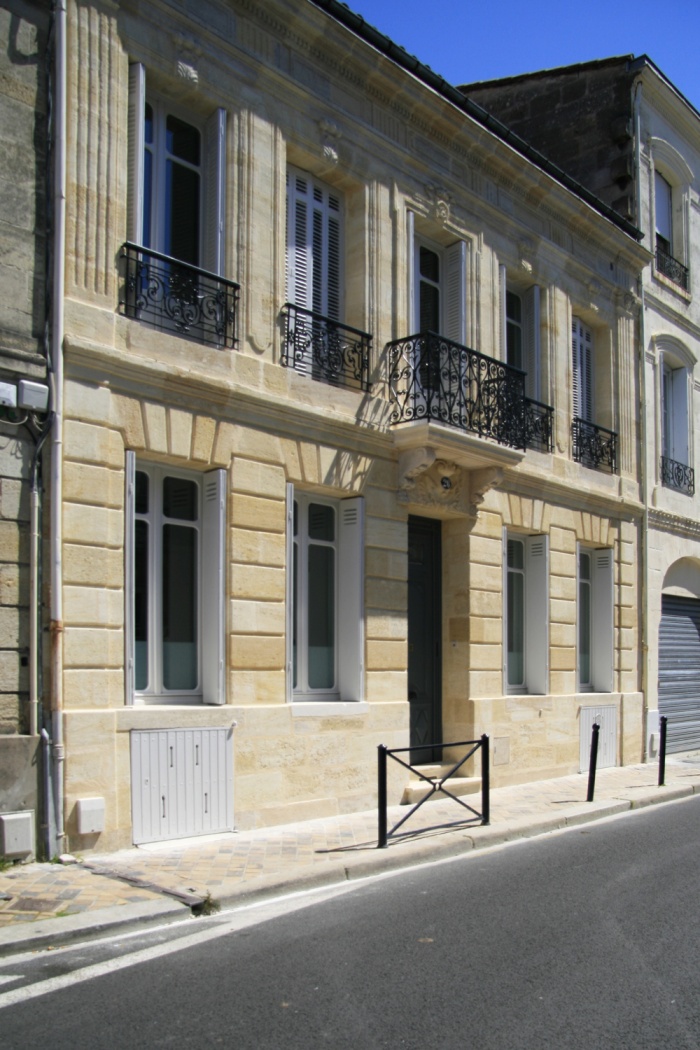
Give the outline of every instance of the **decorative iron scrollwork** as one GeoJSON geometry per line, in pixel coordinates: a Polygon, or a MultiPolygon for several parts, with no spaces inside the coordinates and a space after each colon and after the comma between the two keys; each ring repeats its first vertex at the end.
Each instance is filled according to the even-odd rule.
{"type": "Polygon", "coordinates": [[[689,496],[693,496],[695,488],[694,483],[694,469],[682,463],[676,461],[662,455],[661,460],[661,479],[664,486],[673,488],[689,496]]]}
{"type": "Polygon", "coordinates": [[[656,270],[686,291],[689,291],[689,271],[686,266],[665,251],[661,245],[656,244],[656,270]]]}
{"type": "Polygon", "coordinates": [[[282,354],[282,364],[322,382],[366,391],[370,389],[369,375],[370,367],[371,335],[311,311],[286,303],[283,309],[284,327],[282,354]]]}
{"type": "Polygon", "coordinates": [[[572,433],[573,455],[574,460],[590,468],[615,473],[617,460],[617,434],[601,426],[596,425],[576,417],[572,424],[572,433]]]}
{"type": "Polygon", "coordinates": [[[125,243],[120,253],[125,269],[120,305],[128,317],[135,318],[158,329],[182,335],[206,345],[233,348],[236,343],[236,321],[239,286],[233,282],[191,265],[131,243],[125,243]]]}

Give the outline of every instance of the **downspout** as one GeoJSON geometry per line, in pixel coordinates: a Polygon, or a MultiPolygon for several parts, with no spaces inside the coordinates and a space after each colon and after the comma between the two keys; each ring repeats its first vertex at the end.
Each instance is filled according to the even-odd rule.
{"type": "MultiPolygon", "coordinates": [[[[642,589],[642,669],[641,686],[645,710],[643,759],[650,758],[647,752],[648,732],[647,726],[649,707],[648,697],[649,669],[648,665],[649,655],[648,630],[649,619],[648,596],[648,576],[649,554],[648,527],[647,432],[646,337],[645,312],[645,283],[643,274],[639,277],[640,300],[640,361],[641,409],[640,413],[641,427],[641,497],[643,506],[642,531],[641,585],[642,589]]],[[[639,78],[635,86],[634,103],[635,138],[636,204],[636,224],[641,229],[642,213],[641,170],[641,104],[642,82],[639,78]]]]}
{"type": "Polygon", "coordinates": [[[54,195],[53,206],[54,224],[53,319],[51,337],[53,426],[51,456],[50,605],[51,730],[53,747],[54,801],[56,824],[56,853],[63,853],[64,827],[63,807],[64,789],[64,759],[62,697],[63,676],[62,471],[64,296],[65,277],[64,270],[66,211],[66,40],[67,26],[66,0],[54,0],[55,25],[54,195]]]}
{"type": "Polygon", "coordinates": [[[39,590],[40,539],[40,508],[41,488],[39,478],[39,467],[42,448],[53,427],[51,418],[38,438],[31,467],[30,490],[30,539],[29,562],[29,728],[30,736],[35,737],[39,731],[39,647],[40,629],[39,623],[41,612],[39,590]]]}

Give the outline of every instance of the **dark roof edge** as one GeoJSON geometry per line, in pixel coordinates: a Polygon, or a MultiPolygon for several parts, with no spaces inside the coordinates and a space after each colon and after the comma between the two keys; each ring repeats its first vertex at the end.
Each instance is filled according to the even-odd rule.
{"type": "Polygon", "coordinates": [[[459,85],[459,90],[465,92],[475,88],[488,88],[494,86],[503,86],[533,80],[540,78],[571,74],[586,70],[624,64],[627,68],[632,69],[632,63],[636,61],[635,56],[631,54],[626,54],[550,68],[481,81],[472,82],[459,85]]]}
{"type": "Polygon", "coordinates": [[[690,101],[668,78],[663,72],[646,54],[635,57],[630,55],[629,68],[631,72],[635,73],[643,68],[644,66],[648,66],[670,90],[674,94],[689,108],[695,117],[700,120],[700,112],[690,101]]]}
{"type": "Polygon", "coordinates": [[[424,84],[439,94],[458,109],[465,113],[574,194],[635,240],[640,241],[644,235],[640,230],[501,122],[447,81],[372,26],[337,0],[309,0],[313,4],[324,11],[341,24],[424,84]]]}

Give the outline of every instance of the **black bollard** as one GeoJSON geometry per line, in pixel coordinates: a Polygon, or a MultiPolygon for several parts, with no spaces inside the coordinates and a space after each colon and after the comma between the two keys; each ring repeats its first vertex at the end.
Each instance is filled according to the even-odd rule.
{"type": "Polygon", "coordinates": [[[667,735],[667,716],[660,716],[660,735],[659,758],[658,786],[664,786],[665,778],[666,741],[667,735]]]}
{"type": "Polygon", "coordinates": [[[386,848],[387,844],[387,749],[385,745],[378,745],[378,848],[386,848]]]}
{"type": "Polygon", "coordinates": [[[589,773],[587,799],[588,802],[592,802],[594,798],[595,782],[597,761],[598,743],[599,733],[600,727],[598,723],[594,723],[592,727],[591,749],[590,754],[589,773]]]}

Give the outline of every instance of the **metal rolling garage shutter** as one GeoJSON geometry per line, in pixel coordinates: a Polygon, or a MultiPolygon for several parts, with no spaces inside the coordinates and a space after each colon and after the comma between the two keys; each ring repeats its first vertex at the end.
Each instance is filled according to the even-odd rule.
{"type": "Polygon", "coordinates": [[[663,595],[659,642],[659,713],[668,717],[667,749],[671,752],[700,749],[700,600],[663,595]]]}

